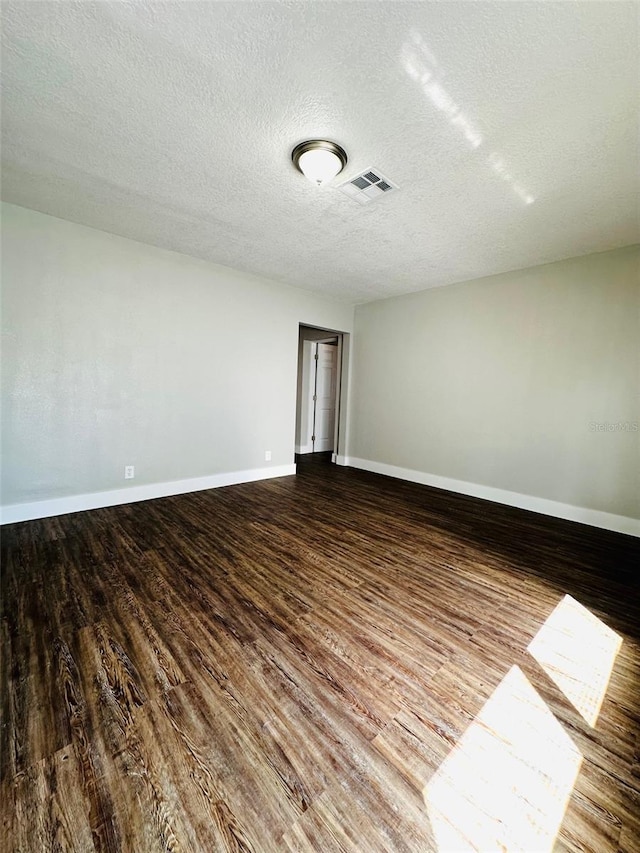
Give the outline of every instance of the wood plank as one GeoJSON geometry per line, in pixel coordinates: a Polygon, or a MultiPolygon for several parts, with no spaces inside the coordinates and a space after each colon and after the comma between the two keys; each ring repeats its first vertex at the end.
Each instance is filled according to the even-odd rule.
{"type": "MultiPolygon", "coordinates": [[[[637,851],[640,846],[640,542],[629,537],[308,459],[300,462],[298,476],[6,526],[2,538],[2,638],[0,754],[2,851],[91,850],[323,851],[340,853],[436,850],[438,844],[425,802],[425,790],[514,666],[522,682],[583,756],[554,848],[559,851],[637,851]],[[527,649],[561,599],[568,593],[623,639],[597,720],[590,726],[527,649]]],[[[477,768],[478,779],[491,777],[487,766],[477,768]]]]}

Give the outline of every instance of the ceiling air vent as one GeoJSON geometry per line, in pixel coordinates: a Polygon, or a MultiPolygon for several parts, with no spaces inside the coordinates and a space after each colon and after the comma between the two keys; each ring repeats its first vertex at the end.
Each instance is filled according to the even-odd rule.
{"type": "Polygon", "coordinates": [[[344,193],[360,204],[364,204],[393,191],[399,188],[392,182],[381,175],[379,171],[373,169],[369,169],[352,179],[337,187],[344,193]]]}

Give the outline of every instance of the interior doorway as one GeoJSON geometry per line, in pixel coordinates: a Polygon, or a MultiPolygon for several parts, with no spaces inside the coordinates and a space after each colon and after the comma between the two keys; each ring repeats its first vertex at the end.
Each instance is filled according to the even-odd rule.
{"type": "Polygon", "coordinates": [[[298,374],[295,444],[295,453],[300,455],[321,454],[328,456],[334,461],[338,451],[340,423],[340,400],[343,346],[343,333],[301,325],[299,331],[298,374]]]}

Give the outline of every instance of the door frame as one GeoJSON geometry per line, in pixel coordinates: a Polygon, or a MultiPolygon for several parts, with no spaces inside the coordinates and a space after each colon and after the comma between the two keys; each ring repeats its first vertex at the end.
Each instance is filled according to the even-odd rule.
{"type": "MultiPolygon", "coordinates": [[[[336,369],[336,392],[333,448],[331,461],[335,463],[339,453],[339,444],[341,437],[341,430],[340,426],[342,414],[345,410],[342,399],[343,389],[347,389],[343,379],[345,367],[345,334],[348,338],[349,333],[323,328],[300,322],[298,327],[299,331],[299,342],[298,349],[299,369],[304,375],[304,352],[306,344],[311,351],[315,344],[322,343],[337,342],[336,369]],[[302,329],[324,334],[308,339],[302,337],[302,329]]],[[[313,420],[309,425],[308,435],[298,435],[298,418],[302,419],[303,413],[301,407],[305,406],[308,414],[313,418],[313,397],[315,389],[315,382],[309,381],[308,393],[304,395],[307,399],[301,399],[304,386],[304,376],[303,374],[296,397],[296,420],[295,453],[305,455],[313,452],[311,438],[313,434],[313,420]]],[[[315,360],[309,359],[313,364],[315,368],[315,360]]],[[[308,369],[313,365],[307,365],[308,369]]]]}

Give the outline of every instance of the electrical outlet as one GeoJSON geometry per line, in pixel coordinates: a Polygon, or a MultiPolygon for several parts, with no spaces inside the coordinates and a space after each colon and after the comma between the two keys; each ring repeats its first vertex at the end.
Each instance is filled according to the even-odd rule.
{"type": "Polygon", "coordinates": [[[266,450],[265,453],[265,461],[271,461],[271,452],[270,450],[266,450]]]}
{"type": "Polygon", "coordinates": [[[133,479],[135,476],[135,467],[132,465],[127,465],[129,466],[125,466],[125,471],[124,475],[125,479],[133,479]]]}

